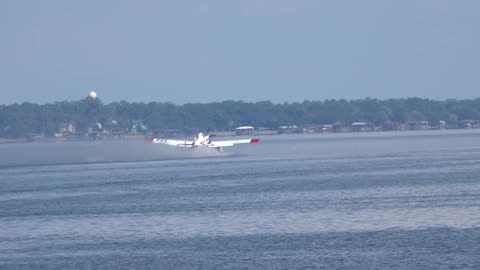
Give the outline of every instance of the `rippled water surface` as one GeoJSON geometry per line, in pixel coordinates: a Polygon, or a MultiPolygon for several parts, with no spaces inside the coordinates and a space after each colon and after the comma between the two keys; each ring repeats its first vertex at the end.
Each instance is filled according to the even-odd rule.
{"type": "Polygon", "coordinates": [[[296,269],[480,269],[480,136],[477,131],[431,131],[425,132],[276,136],[264,137],[258,145],[246,145],[220,153],[204,150],[195,152],[136,142],[91,142],[73,143],[0,145],[0,269],[296,269]]]}

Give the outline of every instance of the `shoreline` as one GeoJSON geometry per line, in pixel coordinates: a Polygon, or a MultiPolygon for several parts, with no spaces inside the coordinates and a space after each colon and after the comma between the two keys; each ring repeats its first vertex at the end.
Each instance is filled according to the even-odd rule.
{"type": "MultiPolygon", "coordinates": [[[[380,134],[414,134],[427,136],[440,133],[438,132],[455,133],[480,133],[480,128],[470,128],[468,129],[439,129],[417,130],[386,131],[349,132],[337,132],[315,133],[285,133],[281,134],[277,133],[271,134],[256,132],[252,134],[237,135],[233,132],[211,132],[217,137],[230,137],[261,136],[275,136],[307,135],[336,136],[334,135],[342,136],[349,134],[362,135],[366,136],[370,135],[374,136],[380,134]]],[[[0,144],[20,144],[43,143],[54,143],[83,142],[120,141],[139,141],[144,140],[145,136],[143,135],[126,135],[121,138],[107,138],[94,140],[90,140],[87,138],[65,138],[67,137],[53,138],[41,137],[34,140],[28,140],[24,138],[20,139],[0,138],[0,144]]]]}

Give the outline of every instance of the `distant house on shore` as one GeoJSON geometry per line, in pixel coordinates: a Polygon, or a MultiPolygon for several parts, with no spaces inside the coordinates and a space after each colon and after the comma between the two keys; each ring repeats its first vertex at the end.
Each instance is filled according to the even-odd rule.
{"type": "Polygon", "coordinates": [[[130,133],[135,133],[133,134],[142,133],[148,130],[147,129],[147,128],[143,121],[144,120],[132,120],[131,123],[130,133]]]}
{"type": "Polygon", "coordinates": [[[253,135],[254,131],[254,127],[252,126],[243,126],[235,128],[235,131],[236,135],[253,135]]]}
{"type": "Polygon", "coordinates": [[[303,128],[303,133],[311,134],[316,133],[329,133],[333,132],[333,125],[309,125],[303,128]]]}
{"type": "Polygon", "coordinates": [[[373,124],[364,122],[355,122],[351,124],[351,131],[354,132],[367,132],[374,131],[374,127],[373,124]]]}
{"type": "Polygon", "coordinates": [[[72,123],[64,123],[60,125],[59,130],[60,135],[63,136],[71,135],[75,133],[76,133],[76,128],[74,124],[72,123]]]}
{"type": "Polygon", "coordinates": [[[337,133],[350,132],[351,130],[351,126],[343,122],[338,122],[338,121],[333,124],[333,132],[337,133]]]}
{"type": "Polygon", "coordinates": [[[445,129],[447,128],[447,124],[446,121],[440,120],[439,119],[438,128],[439,129],[445,129]]]}
{"type": "Polygon", "coordinates": [[[431,125],[429,121],[408,121],[406,124],[407,128],[410,130],[427,130],[431,129],[431,125]]]}
{"type": "Polygon", "coordinates": [[[463,120],[458,122],[458,127],[461,128],[465,129],[472,128],[480,128],[480,120],[463,120]]]}
{"type": "Polygon", "coordinates": [[[282,134],[293,134],[298,133],[298,129],[299,130],[297,125],[291,125],[287,126],[280,126],[279,129],[279,133],[282,134]]]}
{"type": "Polygon", "coordinates": [[[384,131],[398,131],[405,130],[405,127],[403,123],[401,122],[399,122],[387,120],[382,124],[381,129],[384,131]]]}
{"type": "Polygon", "coordinates": [[[271,129],[264,127],[257,127],[254,132],[256,136],[257,135],[271,135],[275,133],[271,130],[271,129]]]}

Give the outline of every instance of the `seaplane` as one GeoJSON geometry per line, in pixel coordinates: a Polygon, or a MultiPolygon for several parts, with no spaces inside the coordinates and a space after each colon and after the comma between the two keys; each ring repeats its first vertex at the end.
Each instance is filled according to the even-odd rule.
{"type": "Polygon", "coordinates": [[[235,140],[213,141],[214,140],[210,139],[216,135],[210,135],[208,131],[205,135],[205,133],[199,131],[198,136],[194,137],[193,141],[181,140],[176,140],[156,138],[145,138],[145,141],[157,144],[162,144],[179,147],[188,148],[198,148],[203,147],[214,148],[218,151],[223,153],[223,147],[228,147],[240,144],[258,143],[261,140],[258,138],[245,139],[235,140]]]}

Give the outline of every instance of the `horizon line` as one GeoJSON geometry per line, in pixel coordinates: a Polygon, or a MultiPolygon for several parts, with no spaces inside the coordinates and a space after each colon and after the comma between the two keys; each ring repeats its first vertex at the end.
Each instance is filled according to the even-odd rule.
{"type": "MultiPolygon", "coordinates": [[[[188,104],[210,104],[228,102],[228,101],[235,102],[252,103],[252,104],[265,102],[269,102],[275,105],[289,104],[309,102],[341,101],[345,101],[349,102],[353,101],[372,100],[382,101],[395,100],[400,100],[417,99],[424,100],[441,102],[454,101],[472,101],[480,99],[480,96],[475,98],[451,98],[439,99],[420,97],[413,97],[391,98],[371,98],[373,97],[355,98],[348,99],[346,98],[341,98],[311,99],[306,99],[302,101],[289,101],[277,102],[270,100],[266,100],[248,101],[240,99],[226,99],[221,101],[201,102],[192,102],[178,103],[170,101],[153,101],[129,101],[124,99],[120,100],[107,102],[103,102],[101,98],[95,98],[95,100],[99,100],[102,104],[106,105],[115,103],[126,102],[131,104],[136,103],[141,103],[145,104],[154,103],[169,103],[178,106],[182,106],[188,104]]],[[[77,100],[64,100],[49,102],[41,103],[43,102],[34,102],[28,101],[16,102],[8,104],[0,104],[0,106],[7,106],[27,104],[43,105],[47,105],[66,102],[72,103],[88,99],[92,99],[88,96],[77,100]]]]}

